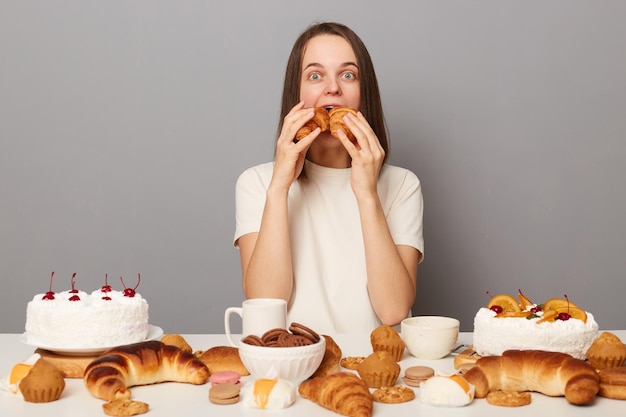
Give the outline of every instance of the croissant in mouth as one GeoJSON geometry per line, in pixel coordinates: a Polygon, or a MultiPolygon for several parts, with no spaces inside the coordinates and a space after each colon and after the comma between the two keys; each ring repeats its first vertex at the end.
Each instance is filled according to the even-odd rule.
{"type": "Polygon", "coordinates": [[[296,134],[295,140],[298,141],[305,137],[318,127],[321,129],[321,132],[330,131],[333,136],[338,138],[338,131],[339,129],[343,130],[351,141],[355,141],[356,139],[352,133],[343,122],[343,118],[346,114],[351,113],[356,115],[357,111],[355,109],[345,106],[338,107],[334,107],[329,110],[323,107],[314,107],[314,115],[296,134]]]}

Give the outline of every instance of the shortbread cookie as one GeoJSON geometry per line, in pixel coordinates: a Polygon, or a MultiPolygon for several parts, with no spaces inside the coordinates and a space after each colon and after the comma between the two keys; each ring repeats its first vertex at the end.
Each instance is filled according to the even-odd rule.
{"type": "Polygon", "coordinates": [[[492,391],[487,394],[486,399],[488,403],[499,406],[516,407],[527,405],[531,403],[531,395],[529,392],[511,391],[492,391]]]}
{"type": "Polygon", "coordinates": [[[414,391],[410,388],[405,386],[392,386],[390,387],[382,387],[375,390],[372,394],[375,401],[383,403],[400,403],[410,401],[414,399],[415,395],[414,391]]]}
{"type": "Polygon", "coordinates": [[[350,357],[345,357],[340,360],[340,365],[345,368],[348,369],[353,370],[357,370],[358,366],[364,361],[365,357],[360,356],[356,357],[352,356],[350,357]]]}
{"type": "Polygon", "coordinates": [[[149,409],[149,405],[143,402],[125,399],[116,399],[103,404],[103,409],[104,413],[111,416],[120,417],[128,417],[132,416],[146,413],[149,409]]]}

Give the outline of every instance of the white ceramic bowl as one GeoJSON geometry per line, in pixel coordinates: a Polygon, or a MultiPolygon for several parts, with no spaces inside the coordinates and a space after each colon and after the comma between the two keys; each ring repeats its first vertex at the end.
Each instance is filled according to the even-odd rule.
{"type": "Polygon", "coordinates": [[[319,342],[311,345],[292,347],[273,347],[255,346],[245,343],[240,343],[239,348],[239,353],[241,360],[252,376],[257,379],[262,378],[277,378],[286,379],[297,386],[303,381],[310,377],[318,368],[324,356],[326,340],[322,336],[319,342]]]}
{"type": "Polygon", "coordinates": [[[434,316],[418,316],[405,319],[401,322],[401,336],[405,343],[411,355],[420,359],[439,359],[448,355],[452,350],[457,342],[458,338],[460,324],[459,320],[450,317],[434,316]]]}

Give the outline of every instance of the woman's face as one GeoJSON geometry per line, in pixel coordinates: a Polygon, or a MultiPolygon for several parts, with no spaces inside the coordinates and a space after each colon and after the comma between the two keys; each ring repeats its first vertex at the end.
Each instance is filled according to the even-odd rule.
{"type": "Polygon", "coordinates": [[[348,106],[359,110],[360,103],[360,86],[359,71],[355,54],[350,45],[344,38],[336,35],[319,35],[309,40],[305,48],[303,56],[300,92],[300,99],[304,101],[304,107],[311,107],[348,106]]]}

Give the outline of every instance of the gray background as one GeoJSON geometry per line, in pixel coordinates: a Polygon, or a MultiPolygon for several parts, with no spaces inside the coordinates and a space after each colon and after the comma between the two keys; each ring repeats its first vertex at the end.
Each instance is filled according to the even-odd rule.
{"type": "Polygon", "coordinates": [[[134,287],[137,273],[143,274],[139,291],[149,299],[151,322],[172,333],[222,333],[224,308],[242,302],[239,256],[232,244],[234,228],[234,187],[237,176],[248,166],[271,160],[286,58],[297,35],[313,21],[334,20],[348,24],[363,38],[375,62],[391,137],[390,163],[412,169],[422,180],[425,200],[425,261],[421,266],[414,314],[452,315],[461,319],[463,330],[471,330],[474,311],[489,300],[485,292],[516,294],[518,287],[536,302],[566,294],[577,304],[594,313],[603,329],[624,328],[626,197],[623,184],[626,173],[626,1],[318,1],[0,1],[0,332],[23,332],[26,302],[36,293],[46,292],[51,271],[55,271],[54,291],[69,289],[71,272],[78,272],[78,288],[92,290],[102,285],[105,272],[119,289],[119,275],[134,287]]]}

